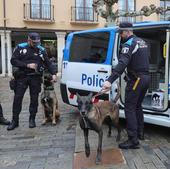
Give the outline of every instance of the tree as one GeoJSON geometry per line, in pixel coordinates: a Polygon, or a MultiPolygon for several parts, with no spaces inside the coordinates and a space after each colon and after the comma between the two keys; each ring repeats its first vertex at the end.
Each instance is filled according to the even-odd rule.
{"type": "Polygon", "coordinates": [[[118,9],[114,11],[114,6],[117,2],[118,4],[118,0],[95,0],[93,4],[93,6],[95,10],[96,13],[103,18],[105,18],[107,23],[113,23],[115,24],[118,18],[121,17],[128,17],[145,16],[149,16],[154,13],[159,14],[163,14],[170,10],[170,7],[165,8],[161,7],[157,7],[153,4],[152,3],[149,7],[147,6],[143,6],[140,11],[136,11],[130,12],[127,11],[123,12],[119,11],[118,9]]]}

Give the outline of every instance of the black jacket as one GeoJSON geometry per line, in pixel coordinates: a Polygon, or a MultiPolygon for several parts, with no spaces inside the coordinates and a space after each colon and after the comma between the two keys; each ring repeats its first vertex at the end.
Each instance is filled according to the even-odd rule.
{"type": "Polygon", "coordinates": [[[136,74],[140,73],[140,74],[144,73],[144,74],[149,72],[149,54],[148,47],[145,41],[139,38],[134,35],[131,35],[127,40],[122,46],[122,47],[118,61],[118,62],[117,66],[113,69],[111,76],[107,79],[110,83],[113,83],[124,71],[126,67],[127,69],[128,74],[132,74],[130,73],[133,72],[136,74]]]}
{"type": "Polygon", "coordinates": [[[16,48],[15,48],[11,59],[11,63],[14,67],[18,67],[20,72],[21,71],[23,72],[27,75],[31,74],[35,75],[37,74],[41,74],[43,70],[40,70],[45,66],[46,66],[51,74],[53,75],[56,74],[56,69],[50,61],[45,50],[46,49],[41,46],[39,46],[36,48],[31,47],[28,43],[20,43],[22,44],[18,44],[16,48]],[[37,70],[35,73],[35,70],[28,68],[27,69],[27,64],[29,64],[30,63],[35,63],[39,66],[37,66],[37,70]]]}

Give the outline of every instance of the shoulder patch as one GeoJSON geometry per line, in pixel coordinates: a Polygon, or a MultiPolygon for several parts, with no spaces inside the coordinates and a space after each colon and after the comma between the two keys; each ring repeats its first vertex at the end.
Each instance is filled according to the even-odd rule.
{"type": "Polygon", "coordinates": [[[124,43],[130,45],[131,47],[133,39],[132,37],[131,39],[130,39],[126,42],[124,43]]]}
{"type": "Polygon", "coordinates": [[[28,46],[28,43],[26,42],[24,43],[17,44],[19,45],[17,46],[23,48],[28,46]]]}
{"type": "Polygon", "coordinates": [[[122,54],[127,54],[129,52],[129,48],[127,47],[123,47],[121,51],[122,54]]]}
{"type": "Polygon", "coordinates": [[[39,45],[38,48],[39,50],[44,51],[45,51],[45,48],[39,45]]]}

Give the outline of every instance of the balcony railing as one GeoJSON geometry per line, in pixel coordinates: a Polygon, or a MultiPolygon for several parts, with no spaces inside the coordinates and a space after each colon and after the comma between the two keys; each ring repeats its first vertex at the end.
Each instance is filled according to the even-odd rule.
{"type": "Polygon", "coordinates": [[[96,12],[95,12],[93,7],[71,7],[71,21],[74,22],[80,22],[78,21],[82,22],[80,21],[85,22],[86,22],[90,23],[88,22],[94,23],[98,22],[98,16],[96,12]]]}
{"type": "MultiPolygon", "coordinates": [[[[124,22],[125,21],[135,23],[135,22],[139,22],[143,21],[143,17],[141,16],[136,16],[132,17],[119,17],[118,21],[119,19],[119,22],[124,22]]],[[[135,11],[129,11],[119,10],[120,13],[125,14],[127,12],[132,12],[132,13],[135,11]]]]}
{"type": "Polygon", "coordinates": [[[38,21],[36,20],[43,21],[49,21],[54,22],[54,5],[42,4],[24,4],[24,20],[31,20],[31,21],[35,20],[38,21]]]}
{"type": "Polygon", "coordinates": [[[163,21],[170,21],[170,13],[169,10],[166,14],[165,12],[161,15],[160,16],[160,20],[163,21]]]}

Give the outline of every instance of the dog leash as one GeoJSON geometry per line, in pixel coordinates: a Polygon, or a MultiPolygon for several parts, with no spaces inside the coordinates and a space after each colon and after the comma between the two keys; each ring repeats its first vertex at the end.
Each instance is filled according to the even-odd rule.
{"type": "Polygon", "coordinates": [[[96,98],[95,97],[102,95],[109,91],[111,89],[107,89],[105,90],[101,89],[99,92],[92,97],[92,100],[96,98]]]}

